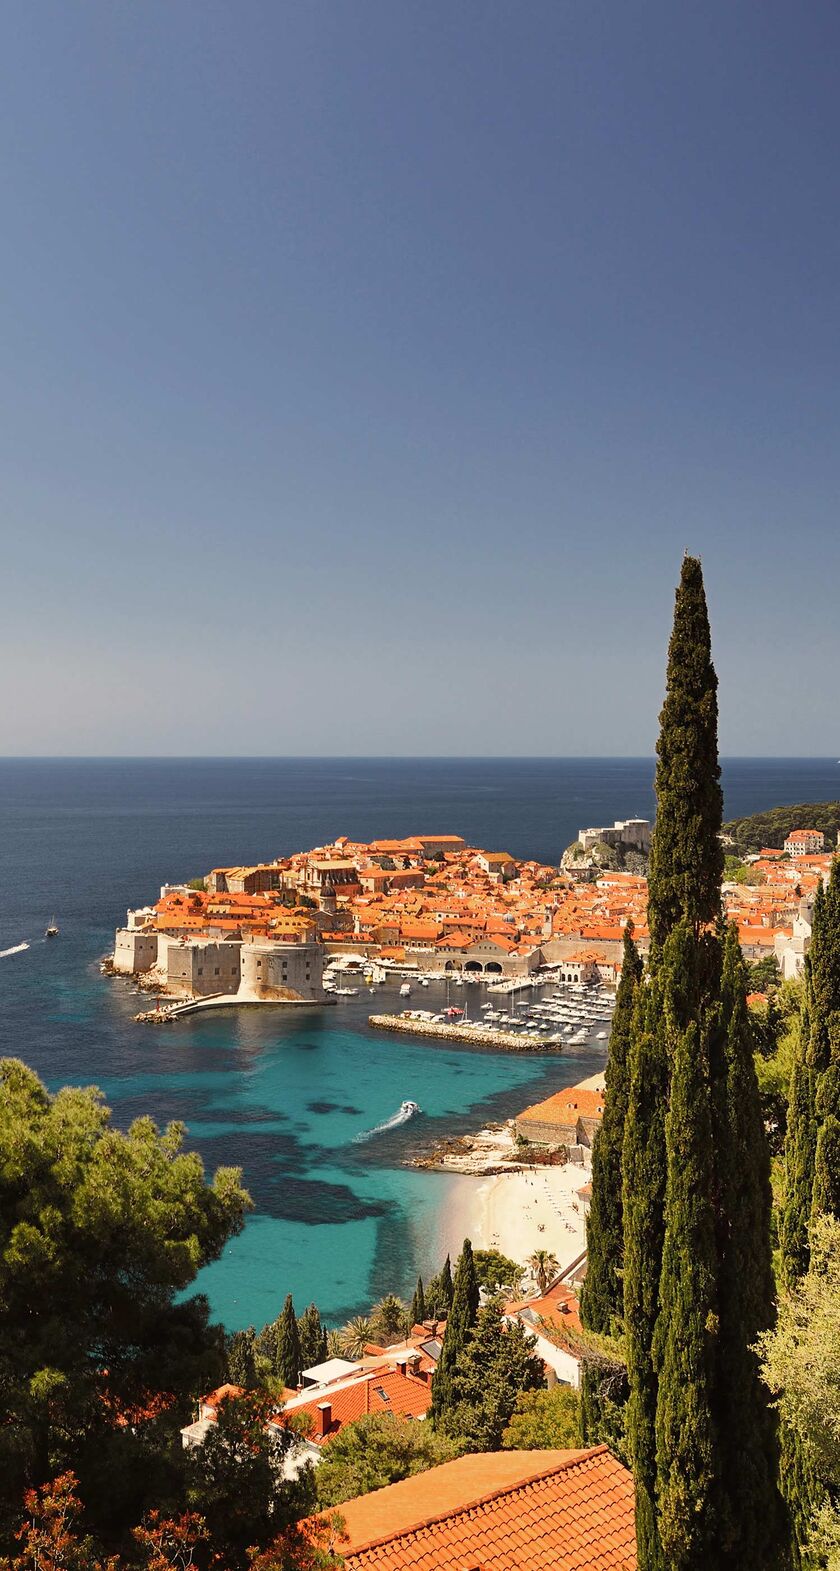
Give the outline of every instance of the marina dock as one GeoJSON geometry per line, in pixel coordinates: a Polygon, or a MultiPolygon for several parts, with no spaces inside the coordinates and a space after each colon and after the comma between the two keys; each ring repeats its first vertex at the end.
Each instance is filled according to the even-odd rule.
{"type": "Polygon", "coordinates": [[[563,1045],[541,1037],[524,1037],[514,1032],[486,1029],[468,1024],[439,1022],[415,1018],[409,1015],[370,1015],[367,1022],[372,1028],[400,1032],[416,1036],[437,1038],[524,1053],[544,1052],[559,1053],[563,1045]]]}

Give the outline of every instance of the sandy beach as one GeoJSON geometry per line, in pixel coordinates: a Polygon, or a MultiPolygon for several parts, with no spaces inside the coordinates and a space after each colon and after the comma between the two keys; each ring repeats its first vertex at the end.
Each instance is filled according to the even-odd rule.
{"type": "MultiPolygon", "coordinates": [[[[578,1262],[586,1249],[586,1226],[584,1202],[579,1193],[590,1181],[591,1169],[574,1163],[552,1166],[516,1167],[509,1172],[469,1171],[467,1163],[492,1168],[518,1154],[513,1147],[513,1127],[511,1123],[482,1130],[463,1154],[448,1153],[444,1159],[453,1176],[441,1225],[441,1242],[454,1261],[465,1237],[469,1237],[474,1248],[495,1248],[522,1265],[540,1248],[555,1254],[561,1272],[578,1262]]],[[[604,1089],[604,1072],[600,1071],[579,1084],[581,1089],[604,1089]]]]}
{"type": "Polygon", "coordinates": [[[442,1244],[455,1260],[464,1237],[470,1238],[474,1248],[496,1248],[522,1265],[538,1249],[547,1249],[555,1255],[562,1271],[580,1258],[586,1246],[584,1204],[577,1192],[588,1182],[588,1171],[573,1163],[562,1166],[525,1169],[492,1176],[459,1176],[451,1181],[446,1213],[442,1218],[442,1244]]]}

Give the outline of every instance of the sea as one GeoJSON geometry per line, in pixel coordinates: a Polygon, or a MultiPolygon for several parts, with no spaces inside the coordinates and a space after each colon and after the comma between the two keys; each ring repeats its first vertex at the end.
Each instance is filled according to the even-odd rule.
{"type": "MultiPolygon", "coordinates": [[[[134,1023],[144,1002],[129,981],[105,978],[98,967],[128,909],[155,900],[163,883],[187,880],[220,865],[262,860],[335,840],[453,832],[482,847],[555,863],[581,827],[654,814],[652,759],[143,759],[0,760],[0,1054],[26,1060],[52,1090],[69,1083],[100,1086],[119,1128],[141,1115],[184,1122],[188,1147],[199,1150],[209,1173],[222,1164],[241,1167],[254,1204],[244,1229],[196,1280],[217,1318],[230,1329],[273,1319],[290,1291],[299,1310],[315,1300],[328,1324],[338,1325],[390,1290],[409,1297],[417,1275],[437,1270],[453,1206],[453,1185],[473,1182],[404,1165],[412,1151],[438,1137],[476,1130],[602,1068],[604,1041],[533,1058],[382,1034],[367,1027],[368,1013],[397,1005],[397,982],[320,1009],[291,1013],[251,1010],[191,1017],[163,1029],[134,1023]],[[405,1122],[395,1121],[401,1102],[416,1101],[422,1112],[405,1122]],[[42,934],[54,915],[61,935],[48,943],[42,934]]],[[[836,759],[752,759],[724,760],[725,816],[738,816],[787,803],[832,800],[840,794],[836,759]]],[[[422,992],[423,1008],[442,1004],[434,986],[422,992]]]]}

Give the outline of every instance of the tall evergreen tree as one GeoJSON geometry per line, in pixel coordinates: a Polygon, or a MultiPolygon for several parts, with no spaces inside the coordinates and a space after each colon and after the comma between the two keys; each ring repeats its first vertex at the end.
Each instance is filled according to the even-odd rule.
{"type": "Polygon", "coordinates": [[[417,1282],[412,1301],[411,1309],[412,1325],[420,1325],[425,1321],[426,1315],[426,1308],[424,1290],[422,1276],[418,1276],[417,1282]]]}
{"type": "Polygon", "coordinates": [[[605,1104],[602,1122],[595,1139],[592,1158],[591,1199],[587,1228],[587,1269],[581,1297],[581,1313],[584,1326],[603,1335],[615,1331],[623,1319],[623,1250],[622,1154],[629,1089],[628,1055],[637,990],[642,974],[642,963],[633,938],[632,922],[625,927],[621,977],[617,991],[605,1075],[605,1104]]]}
{"type": "Polygon", "coordinates": [[[755,1040],[746,998],[748,980],[735,925],[728,925],[724,939],[721,990],[721,1028],[717,1035],[720,1057],[713,1089],[714,1144],[717,1168],[720,1337],[718,1386],[719,1394],[718,1424],[722,1474],[725,1484],[721,1533],[733,1564],[774,1566],[788,1530],[776,1484],[779,1469],[777,1426],[758,1376],[756,1341],[772,1322],[775,1294],[772,1264],[770,1158],[754,1065],[755,1040]]]}
{"type": "Polygon", "coordinates": [[[453,1283],[449,1255],[447,1255],[444,1265],[439,1273],[430,1281],[426,1295],[426,1305],[428,1313],[437,1319],[445,1319],[448,1315],[453,1300],[453,1283]]]}
{"type": "Polygon", "coordinates": [[[291,1293],[286,1297],[280,1318],[276,1350],[275,1373],[282,1381],[285,1387],[293,1389],[298,1386],[302,1364],[302,1357],[300,1337],[291,1293]]]}
{"type": "Polygon", "coordinates": [[[718,1335],[717,1254],[712,1196],[714,1183],[708,1049],[698,1017],[700,1013],[699,963],[703,957],[691,927],[684,921],[669,937],[662,954],[666,1009],[675,1043],[671,1067],[670,1099],[665,1125],[667,1164],[664,1236],[659,1307],[652,1354],[658,1374],[656,1421],[656,1493],[659,1539],[667,1571],[708,1571],[720,1564],[715,1509],[719,1469],[718,1440],[714,1413],[716,1340],[718,1335]]]}
{"type": "Polygon", "coordinates": [[[659,1278],[663,1243],[666,1166],[664,1126],[668,1089],[668,1069],[661,979],[652,976],[639,991],[628,1058],[628,1102],[623,1149],[624,1282],[624,1326],[629,1388],[626,1423],[627,1443],[634,1473],[636,1500],[636,1527],[639,1571],[659,1571],[664,1568],[659,1541],[656,1501],[656,1448],[655,1431],[658,1385],[653,1346],[659,1302],[659,1278]]]}
{"type": "Polygon", "coordinates": [[[657,810],[650,855],[648,917],[653,947],[661,947],[675,924],[686,919],[694,928],[716,919],[719,911],[724,852],[719,837],[722,818],[722,798],[717,750],[717,679],[711,658],[711,638],[700,560],[685,556],[676,596],[673,628],[668,654],[666,697],[660,717],[656,777],[657,810]]]}
{"type": "MultiPolygon", "coordinates": [[[[782,1278],[789,1290],[806,1274],[810,1261],[810,1234],[813,1221],[823,1211],[840,1217],[840,867],[835,859],[827,886],[817,888],[812,919],[812,941],[805,965],[805,993],[795,1060],[791,1077],[785,1145],[785,1197],[780,1230],[782,1278]]],[[[805,1543],[814,1514],[825,1497],[812,1464],[793,1430],[783,1423],[781,1433],[784,1490],[799,1550],[805,1543]]]]}
{"type": "Polygon", "coordinates": [[[840,1217],[840,863],[835,860],[827,886],[817,889],[813,911],[811,944],[805,965],[806,995],[802,1013],[797,1055],[792,1074],[785,1151],[785,1204],[781,1232],[783,1275],[788,1287],[807,1271],[810,1253],[808,1238],[812,1217],[822,1211],[840,1217]]]}
{"type": "Polygon", "coordinates": [[[656,783],[658,807],[652,846],[648,912],[651,937],[650,976],[639,989],[627,1058],[629,1084],[623,1153],[624,1311],[629,1384],[627,1438],[634,1469],[639,1571],[765,1571],[785,1563],[773,1428],[749,1345],[773,1312],[769,1251],[767,1159],[745,1002],[745,979],[734,937],[724,942],[720,921],[721,799],[717,753],[717,693],[700,563],[686,557],[677,596],[659,743],[656,783]],[[746,1450],[743,1470],[737,1457],[739,1442],[746,1450]]]}
{"type": "Polygon", "coordinates": [[[297,1321],[300,1349],[300,1367],[304,1369],[311,1368],[325,1361],[327,1354],[327,1336],[317,1306],[312,1302],[297,1321]]]}
{"type": "Polygon", "coordinates": [[[543,1389],[545,1382],[544,1365],[535,1351],[535,1339],[518,1323],[509,1324],[504,1321],[500,1299],[492,1299],[480,1312],[475,1327],[463,1349],[451,1375],[452,1396],[437,1427],[463,1441],[469,1451],[498,1451],[501,1446],[503,1433],[510,1421],[521,1393],[543,1389]]]}
{"type": "Polygon", "coordinates": [[[451,1307],[448,1316],[440,1354],[432,1386],[431,1410],[433,1418],[438,1419],[451,1407],[454,1399],[453,1373],[469,1340],[478,1315],[479,1289],[470,1240],[465,1238],[456,1268],[451,1307]]]}
{"type": "Polygon", "coordinates": [[[248,1329],[236,1331],[226,1338],[226,1372],[228,1381],[247,1390],[254,1389],[258,1384],[256,1369],[256,1331],[251,1325],[248,1329]]]}
{"type": "Polygon", "coordinates": [[[640,1571],[656,1571],[662,1564],[657,1512],[656,1421],[658,1378],[654,1349],[663,1248],[666,1171],[665,1125],[672,1046],[666,1026],[664,978],[658,975],[658,959],[671,931],[682,921],[698,937],[701,926],[719,916],[723,855],[719,837],[723,807],[717,751],[717,679],[711,659],[711,638],[700,562],[684,557],[668,654],[665,702],[660,717],[656,777],[657,814],[652,838],[648,893],[648,921],[651,939],[651,978],[640,994],[634,1017],[628,1064],[628,1107],[625,1125],[623,1188],[624,1226],[624,1307],[630,1392],[627,1420],[628,1445],[633,1462],[636,1487],[636,1519],[640,1571]]]}
{"type": "Polygon", "coordinates": [[[809,1231],[813,1194],[817,1132],[814,1083],[815,1073],[808,1061],[810,1031],[807,998],[799,1022],[799,1035],[790,1083],[787,1130],[785,1141],[785,1198],[780,1227],[782,1278],[786,1287],[792,1288],[800,1277],[806,1273],[809,1261],[809,1231]]]}

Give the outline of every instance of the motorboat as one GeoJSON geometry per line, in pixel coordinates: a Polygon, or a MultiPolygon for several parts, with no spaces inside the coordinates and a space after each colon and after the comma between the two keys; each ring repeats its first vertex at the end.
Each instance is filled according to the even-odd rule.
{"type": "Polygon", "coordinates": [[[54,915],[45,929],[45,939],[51,939],[59,935],[59,928],[56,923],[54,915]]]}

